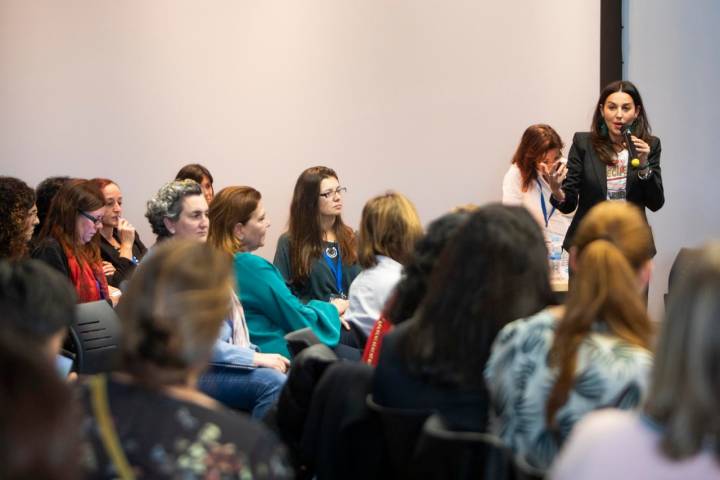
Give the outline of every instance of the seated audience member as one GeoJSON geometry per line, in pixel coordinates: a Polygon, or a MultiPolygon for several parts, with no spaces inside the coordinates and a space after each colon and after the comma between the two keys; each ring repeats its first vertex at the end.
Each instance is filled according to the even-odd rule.
{"type": "Polygon", "coordinates": [[[361,270],[357,260],[357,241],[353,229],[344,223],[342,218],[343,200],[348,188],[340,186],[338,175],[329,167],[317,166],[308,168],[301,173],[295,184],[288,222],[288,230],[279,237],[273,263],[288,283],[293,293],[304,302],[311,300],[328,301],[335,298],[346,298],[351,283],[361,270]]]}
{"type": "Polygon", "coordinates": [[[28,255],[28,245],[32,237],[35,225],[39,224],[35,202],[35,192],[23,181],[13,177],[0,176],[0,259],[19,259],[28,255]]]}
{"type": "Polygon", "coordinates": [[[51,363],[57,366],[63,376],[68,374],[72,361],[59,355],[68,329],[74,320],[75,312],[76,294],[67,278],[42,262],[30,258],[14,262],[0,261],[0,326],[0,330],[13,332],[15,336],[21,339],[46,356],[51,363]]]}
{"type": "Polygon", "coordinates": [[[45,262],[68,277],[76,290],[78,302],[82,303],[110,299],[113,303],[117,301],[116,289],[108,286],[103,270],[98,239],[96,234],[102,224],[102,219],[105,212],[105,202],[102,193],[95,183],[88,180],[76,179],[68,182],[59,190],[53,201],[37,245],[31,256],[45,262]]]}
{"type": "Polygon", "coordinates": [[[201,186],[203,194],[209,206],[214,198],[213,177],[207,168],[199,164],[188,164],[181,168],[175,178],[176,181],[185,180],[193,180],[201,186]]]}
{"type": "Polygon", "coordinates": [[[413,247],[422,234],[422,225],[414,206],[407,198],[398,193],[392,192],[370,199],[363,208],[359,236],[358,256],[360,264],[364,269],[355,279],[350,287],[348,309],[345,313],[345,320],[356,325],[363,334],[361,345],[364,345],[368,335],[378,319],[387,300],[395,286],[401,278],[402,268],[410,259],[413,247]]]}
{"type": "MultiPolygon", "coordinates": [[[[262,418],[271,406],[276,402],[285,379],[285,373],[289,362],[279,355],[256,353],[249,341],[243,310],[234,290],[230,285],[230,312],[222,325],[214,347],[211,362],[224,365],[213,365],[200,377],[198,385],[201,390],[227,406],[251,412],[254,418],[262,418]],[[259,369],[259,365],[272,367],[259,369]]],[[[174,181],[164,186],[148,204],[147,216],[159,238],[172,238],[203,242],[207,241],[210,223],[208,207],[199,185],[193,180],[174,181]]],[[[222,201],[217,211],[221,211],[226,201],[222,201]]]]}
{"type": "Polygon", "coordinates": [[[231,266],[225,257],[201,242],[173,240],[158,246],[136,271],[118,307],[118,313],[124,326],[121,350],[126,373],[96,376],[83,386],[81,398],[87,418],[84,424],[90,451],[84,466],[89,478],[128,478],[128,472],[143,478],[289,478],[290,474],[280,445],[264,427],[228,410],[196,389],[196,378],[206,366],[223,320],[227,316],[230,303],[231,266]],[[108,441],[116,447],[113,457],[108,456],[108,441]]]}
{"type": "Polygon", "coordinates": [[[370,333],[363,355],[363,361],[372,365],[376,365],[381,349],[383,337],[395,326],[411,318],[425,295],[429,277],[445,244],[457,231],[460,226],[469,217],[469,212],[458,212],[444,215],[431,223],[428,228],[426,234],[417,241],[410,259],[403,269],[401,278],[370,333]]]}
{"type": "Polygon", "coordinates": [[[224,188],[218,195],[225,207],[232,209],[233,235],[232,239],[225,233],[225,241],[229,243],[224,249],[234,251],[234,263],[238,292],[245,314],[251,341],[266,353],[277,353],[288,358],[289,354],[284,335],[295,330],[310,327],[320,341],[331,347],[336,346],[339,340],[341,323],[338,307],[332,302],[312,300],[305,305],[291,293],[278,269],[265,259],[252,253],[264,244],[266,232],[270,225],[261,201],[261,194],[251,187],[236,187],[224,188]]]}
{"type": "Polygon", "coordinates": [[[26,342],[26,338],[14,336],[9,329],[1,328],[0,336],[0,478],[7,480],[41,479],[46,480],[76,480],[80,478],[79,463],[81,456],[80,416],[73,396],[67,385],[59,378],[51,364],[37,350],[37,346],[26,342]]]}
{"type": "Polygon", "coordinates": [[[699,251],[696,258],[687,267],[671,292],[666,316],[658,344],[649,392],[641,414],[608,409],[588,414],[576,426],[551,471],[551,477],[558,480],[571,479],[633,479],[674,480],[720,478],[720,329],[717,324],[720,316],[720,244],[715,243],[699,251]]]}
{"type": "Polygon", "coordinates": [[[31,243],[31,252],[38,242],[39,236],[50,208],[52,200],[62,186],[72,178],[65,176],[56,176],[54,177],[48,177],[38,184],[35,190],[37,213],[39,223],[35,225],[31,243]]]}
{"type": "Polygon", "coordinates": [[[373,395],[375,402],[384,406],[396,408],[437,411],[442,414],[452,429],[475,431],[486,431],[489,399],[482,371],[497,332],[512,319],[536,312],[546,305],[551,295],[545,245],[541,230],[529,213],[523,208],[496,204],[483,207],[472,213],[446,245],[430,278],[427,295],[414,318],[397,327],[386,336],[374,376],[373,395]]]}
{"type": "Polygon", "coordinates": [[[651,240],[649,228],[637,208],[625,203],[605,202],[593,208],[583,220],[573,240],[571,251],[571,265],[574,273],[573,284],[564,307],[549,308],[529,318],[518,320],[505,327],[496,340],[486,371],[486,379],[491,393],[493,410],[497,417],[496,433],[522,458],[536,468],[547,469],[576,422],[590,411],[607,406],[629,409],[637,407],[645,396],[652,359],[650,348],[652,329],[641,295],[648,283],[651,267],[651,240]]]}
{"type": "Polygon", "coordinates": [[[193,180],[183,180],[166,183],[147,204],[146,217],[151,225],[152,231],[156,234],[158,243],[175,236],[179,238],[196,240],[203,242],[207,240],[209,225],[209,208],[199,184],[193,180]]]}
{"type": "Polygon", "coordinates": [[[147,250],[133,227],[122,215],[123,197],[118,185],[109,179],[97,178],[93,179],[100,188],[104,196],[106,209],[100,234],[100,251],[109,285],[120,288],[122,282],[130,278],[136,266],[142,258],[147,250]]]}
{"type": "MultiPolygon", "coordinates": [[[[200,378],[200,389],[229,406],[253,411],[253,416],[260,418],[277,399],[286,379],[285,373],[289,366],[289,360],[281,355],[273,353],[261,353],[257,347],[251,343],[242,305],[235,291],[231,288],[232,306],[232,313],[222,324],[220,337],[214,347],[212,361],[214,365],[200,378]]],[[[209,211],[210,229],[208,243],[222,252],[226,253],[228,263],[232,263],[233,256],[241,249],[242,244],[237,236],[238,225],[241,218],[246,220],[246,205],[235,187],[229,187],[219,192],[213,201],[209,211]]]]}

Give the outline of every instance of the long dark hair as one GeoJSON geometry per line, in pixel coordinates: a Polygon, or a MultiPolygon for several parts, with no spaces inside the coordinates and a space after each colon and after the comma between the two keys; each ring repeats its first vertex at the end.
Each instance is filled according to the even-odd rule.
{"type": "Polygon", "coordinates": [[[40,235],[40,241],[49,238],[56,239],[65,250],[69,250],[79,262],[95,263],[100,261],[99,235],[97,235],[88,243],[79,246],[77,235],[76,222],[80,211],[88,212],[97,210],[105,206],[105,201],[101,190],[94,181],[82,179],[72,179],[65,183],[60,189],[51,202],[51,207],[40,235]]]}
{"type": "Polygon", "coordinates": [[[713,449],[716,461],[720,462],[720,348],[720,329],[717,324],[720,317],[720,244],[716,242],[701,249],[688,265],[670,294],[666,316],[657,349],[650,390],[644,411],[663,427],[660,444],[661,451],[668,457],[675,460],[687,459],[701,452],[707,445],[713,449]]]}
{"type": "Polygon", "coordinates": [[[18,259],[27,256],[28,250],[28,240],[26,236],[26,224],[31,210],[35,202],[35,192],[22,180],[12,177],[0,176],[0,258],[18,259]]]}
{"type": "Polygon", "coordinates": [[[432,222],[428,227],[426,234],[418,240],[408,264],[404,267],[402,277],[396,287],[393,295],[385,308],[385,317],[392,323],[396,325],[407,320],[413,315],[426,293],[428,281],[431,273],[436,264],[440,254],[449,239],[456,233],[459,228],[469,217],[469,213],[461,212],[446,214],[432,222]]]}
{"type": "Polygon", "coordinates": [[[477,209],[459,229],[442,252],[430,279],[427,297],[421,305],[419,315],[409,324],[407,335],[402,337],[400,348],[410,368],[431,383],[443,383],[468,387],[484,387],[483,368],[488,358],[493,340],[502,327],[513,320],[533,314],[549,303],[551,296],[546,248],[543,235],[537,223],[525,208],[493,204],[477,209]]]}
{"type": "MultiPolygon", "coordinates": [[[[323,241],[323,234],[320,224],[319,202],[320,194],[320,185],[323,179],[328,178],[338,179],[336,172],[328,167],[316,166],[304,170],[297,180],[290,208],[288,227],[291,267],[291,282],[296,283],[302,283],[308,278],[313,262],[322,255],[323,241]]],[[[344,264],[354,264],[357,260],[357,250],[354,232],[351,228],[344,224],[342,218],[338,215],[333,226],[344,264]]]]}
{"type": "Polygon", "coordinates": [[[647,112],[638,89],[634,84],[628,81],[615,81],[606,86],[601,92],[594,113],[591,126],[591,144],[601,160],[606,164],[610,165],[614,163],[616,153],[614,149],[613,143],[608,134],[608,129],[602,114],[602,110],[607,99],[612,93],[623,92],[629,95],[632,99],[635,105],[636,109],[639,108],[639,114],[632,126],[632,134],[648,143],[651,136],[651,127],[647,116],[647,112]]]}

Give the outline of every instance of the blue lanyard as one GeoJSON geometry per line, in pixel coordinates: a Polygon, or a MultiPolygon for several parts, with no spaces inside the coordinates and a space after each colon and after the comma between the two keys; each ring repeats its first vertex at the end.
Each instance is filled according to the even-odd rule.
{"type": "Polygon", "coordinates": [[[336,263],[334,263],[332,258],[327,254],[325,250],[323,252],[323,256],[335,278],[337,293],[344,294],[342,286],[342,266],[341,255],[338,247],[337,249],[337,254],[336,263]]]}
{"type": "Polygon", "coordinates": [[[541,207],[545,223],[545,227],[548,228],[549,222],[556,209],[554,205],[551,210],[549,215],[548,215],[541,182],[537,177],[536,179],[540,195],[540,199],[541,207]]]}

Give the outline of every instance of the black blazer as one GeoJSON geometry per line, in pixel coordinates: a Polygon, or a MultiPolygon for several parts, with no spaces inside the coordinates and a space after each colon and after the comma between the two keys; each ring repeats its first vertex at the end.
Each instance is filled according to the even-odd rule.
{"type": "MultiPolygon", "coordinates": [[[[597,204],[607,199],[607,179],[606,164],[601,161],[592,146],[589,132],[579,132],[574,135],[573,143],[568,156],[568,172],[562,186],[566,199],[561,203],[551,196],[551,204],[564,213],[570,213],[577,208],[564,240],[563,248],[569,251],[576,229],[589,210],[597,204]]],[[[640,180],[636,169],[629,167],[626,188],[626,200],[640,207],[643,218],[647,221],[645,207],[655,212],[664,205],[664,194],[660,166],[661,144],[658,137],[650,137],[648,161],[652,173],[648,179],[640,180]]],[[[654,240],[652,240],[652,256],[656,253],[654,240]]]]}

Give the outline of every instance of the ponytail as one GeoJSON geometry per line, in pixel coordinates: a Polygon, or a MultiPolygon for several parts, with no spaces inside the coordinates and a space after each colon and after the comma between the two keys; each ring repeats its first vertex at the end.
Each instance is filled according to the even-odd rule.
{"type": "Polygon", "coordinates": [[[567,300],[565,314],[557,326],[553,344],[549,353],[549,366],[559,368],[558,377],[549,394],[546,409],[546,420],[548,425],[555,425],[555,414],[567,401],[574,383],[578,351],[583,341],[591,332],[596,321],[603,323],[612,334],[633,345],[649,348],[652,328],[645,306],[638,291],[637,272],[621,249],[610,238],[598,238],[587,243],[577,256],[577,272],[573,278],[573,284],[567,300]]]}

